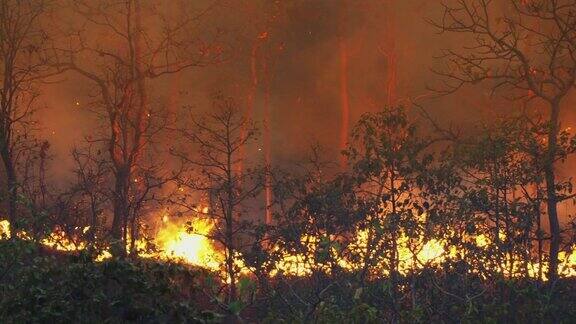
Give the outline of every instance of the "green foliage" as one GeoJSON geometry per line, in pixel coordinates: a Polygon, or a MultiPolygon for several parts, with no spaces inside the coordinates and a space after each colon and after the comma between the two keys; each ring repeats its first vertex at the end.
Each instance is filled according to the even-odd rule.
{"type": "Polygon", "coordinates": [[[552,292],[549,286],[533,281],[513,281],[509,280],[489,281],[476,276],[463,276],[455,272],[425,271],[420,274],[401,278],[402,287],[398,307],[394,306],[389,279],[376,280],[365,284],[362,288],[354,288],[354,277],[340,278],[339,284],[324,290],[320,296],[314,291],[320,283],[317,278],[291,279],[277,284],[278,294],[271,296],[266,305],[260,305],[258,318],[265,318],[264,323],[387,323],[391,322],[410,323],[446,322],[453,323],[571,323],[576,313],[575,280],[565,279],[552,292]]]}
{"type": "Polygon", "coordinates": [[[145,261],[109,261],[101,263],[86,262],[65,256],[47,256],[39,255],[37,247],[27,242],[13,240],[1,242],[0,247],[4,276],[0,282],[0,317],[6,323],[37,323],[70,322],[97,323],[106,322],[203,323],[216,322],[219,318],[219,314],[209,311],[201,312],[192,304],[193,300],[184,296],[194,296],[199,286],[201,273],[192,271],[176,264],[163,264],[145,261]]]}

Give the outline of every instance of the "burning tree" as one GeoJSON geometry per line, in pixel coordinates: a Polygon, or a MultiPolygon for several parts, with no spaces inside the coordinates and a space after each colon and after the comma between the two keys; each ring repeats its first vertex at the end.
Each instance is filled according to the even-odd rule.
{"type": "Polygon", "coordinates": [[[466,34],[471,36],[471,44],[459,50],[444,50],[442,57],[446,63],[446,69],[435,71],[445,79],[445,87],[438,89],[442,94],[453,93],[465,85],[486,81],[491,83],[493,93],[499,91],[507,93],[508,98],[528,101],[536,100],[546,107],[548,115],[546,135],[546,143],[541,168],[545,178],[547,214],[550,226],[549,268],[548,276],[551,281],[557,280],[558,266],[558,256],[562,242],[561,229],[558,214],[558,203],[568,198],[557,190],[558,182],[554,166],[559,158],[558,149],[558,139],[561,129],[560,114],[564,106],[564,98],[574,90],[576,75],[576,17],[574,10],[576,2],[572,0],[529,1],[511,0],[499,12],[495,7],[495,2],[483,0],[460,0],[444,4],[444,15],[440,22],[432,22],[441,32],[466,34]]]}
{"type": "Polygon", "coordinates": [[[319,146],[313,146],[310,157],[299,166],[303,172],[288,172],[277,180],[275,186],[275,192],[277,208],[273,237],[277,237],[274,248],[278,249],[280,256],[271,255],[277,259],[276,270],[281,273],[300,275],[309,274],[313,276],[328,271],[336,278],[341,272],[341,266],[338,261],[345,255],[347,246],[360,216],[357,209],[358,198],[353,190],[351,178],[344,174],[339,174],[334,177],[329,176],[338,164],[333,161],[325,161],[321,155],[322,151],[319,146]],[[290,258],[290,254],[300,256],[290,258]]]}
{"type": "MultiPolygon", "coordinates": [[[[252,168],[247,164],[248,160],[242,153],[242,148],[254,141],[258,133],[254,124],[239,111],[231,99],[217,97],[211,112],[200,118],[190,117],[191,126],[178,129],[178,134],[186,141],[184,145],[173,149],[172,153],[182,160],[184,164],[191,167],[180,180],[180,185],[185,192],[188,188],[195,192],[204,193],[209,201],[209,209],[200,213],[215,222],[215,228],[210,237],[223,246],[225,256],[224,265],[227,278],[229,303],[237,300],[237,279],[239,271],[239,254],[244,246],[250,245],[248,234],[255,222],[256,202],[255,198],[264,187],[263,172],[260,168],[252,168]],[[243,164],[243,172],[238,172],[238,164],[243,164]]],[[[198,211],[197,204],[190,204],[183,200],[181,204],[191,211],[198,211]]]]}
{"type": "Polygon", "coordinates": [[[126,241],[129,227],[137,215],[136,207],[140,208],[151,190],[144,190],[144,197],[138,194],[140,177],[149,176],[154,166],[146,166],[144,155],[156,136],[165,128],[167,118],[154,109],[149,98],[149,82],[164,75],[177,73],[189,68],[202,66],[220,60],[221,50],[216,46],[201,39],[196,39],[187,34],[192,27],[206,11],[194,16],[183,6],[178,8],[181,14],[175,19],[169,19],[153,6],[147,6],[136,0],[119,1],[74,2],[72,10],[97,31],[107,34],[106,42],[91,42],[91,35],[84,29],[70,32],[70,48],[59,49],[60,57],[59,68],[77,72],[95,85],[93,109],[103,122],[103,133],[99,138],[90,140],[100,143],[109,154],[114,182],[111,194],[113,214],[111,232],[113,254],[123,256],[126,252],[126,241]],[[157,24],[162,24],[162,30],[147,28],[157,24]]]}

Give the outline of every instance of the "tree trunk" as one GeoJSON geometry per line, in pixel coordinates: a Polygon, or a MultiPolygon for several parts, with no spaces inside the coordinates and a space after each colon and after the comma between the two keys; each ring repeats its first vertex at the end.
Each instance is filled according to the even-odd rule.
{"type": "Polygon", "coordinates": [[[229,279],[229,291],[228,302],[230,303],[236,301],[237,297],[236,279],[236,275],[234,267],[234,256],[235,250],[233,240],[233,235],[232,226],[228,226],[226,233],[227,238],[226,239],[228,245],[228,254],[226,260],[226,269],[228,273],[229,279]]]}
{"type": "Polygon", "coordinates": [[[548,134],[548,148],[544,168],[546,184],[547,204],[547,209],[550,227],[551,240],[549,250],[549,260],[548,279],[552,282],[558,278],[558,256],[561,242],[559,222],[557,208],[558,201],[557,200],[555,176],[554,161],[557,149],[557,139],[560,127],[559,122],[560,103],[556,99],[551,105],[550,128],[548,134]]]}
{"type": "MultiPolygon", "coordinates": [[[[251,51],[250,60],[251,81],[247,97],[247,102],[245,116],[246,120],[252,120],[255,105],[255,101],[259,83],[257,68],[257,57],[259,45],[259,38],[253,42],[251,51]]],[[[244,166],[243,164],[246,157],[246,147],[241,145],[239,153],[240,159],[238,163],[238,172],[241,176],[244,166]]],[[[244,138],[247,136],[247,125],[243,125],[241,132],[241,137],[244,138]]]]}
{"type": "Polygon", "coordinates": [[[11,233],[16,233],[16,229],[19,228],[18,221],[17,209],[18,191],[18,184],[17,177],[13,162],[9,154],[2,154],[2,156],[6,174],[8,194],[8,218],[10,225],[12,229],[11,233]]]}
{"type": "Polygon", "coordinates": [[[536,234],[538,247],[538,280],[542,280],[543,276],[542,265],[543,267],[543,236],[541,222],[541,208],[540,204],[541,200],[541,190],[537,185],[536,189],[537,191],[537,219],[536,218],[537,224],[537,230],[536,234]]]}
{"type": "Polygon", "coordinates": [[[128,195],[130,184],[130,175],[126,168],[121,168],[116,172],[115,183],[115,189],[113,203],[113,220],[111,230],[111,252],[114,257],[122,257],[126,256],[126,243],[124,239],[124,224],[126,224],[128,213],[128,195]]]}
{"type": "Polygon", "coordinates": [[[398,231],[399,227],[398,220],[395,218],[398,216],[397,209],[397,201],[401,198],[396,195],[395,177],[394,170],[393,168],[390,172],[391,215],[388,216],[394,216],[393,227],[391,233],[391,247],[390,270],[391,292],[392,304],[394,312],[392,322],[395,323],[399,322],[399,315],[400,309],[399,300],[399,262],[398,239],[398,231]]]}
{"type": "Polygon", "coordinates": [[[88,236],[89,242],[91,243],[95,243],[96,238],[96,234],[98,226],[98,210],[96,198],[95,198],[93,193],[90,193],[90,199],[91,221],[88,236]]]}
{"type": "MultiPolygon", "coordinates": [[[[350,104],[349,100],[348,77],[348,50],[346,41],[344,37],[340,37],[339,42],[340,66],[340,89],[341,111],[340,145],[340,150],[345,150],[347,145],[350,119],[350,104]]],[[[343,171],[345,168],[347,163],[346,156],[340,153],[340,165],[343,171]]]]}
{"type": "MultiPolygon", "coordinates": [[[[6,183],[8,195],[8,219],[12,228],[15,228],[17,225],[17,197],[18,193],[17,189],[17,177],[11,153],[9,148],[10,144],[8,139],[10,135],[3,135],[2,145],[1,156],[5,171],[6,177],[6,183]]],[[[15,233],[14,229],[12,232],[15,233]]]]}
{"type": "Polygon", "coordinates": [[[230,303],[235,302],[237,298],[236,275],[234,267],[235,248],[234,239],[234,225],[233,212],[230,204],[228,208],[226,219],[227,224],[226,227],[226,236],[225,240],[227,244],[226,269],[229,277],[229,289],[228,302],[230,303]]]}
{"type": "Polygon", "coordinates": [[[264,61],[264,101],[263,105],[264,125],[264,143],[265,165],[266,169],[265,178],[265,201],[266,205],[265,210],[265,225],[272,225],[272,187],[271,168],[272,160],[271,134],[270,101],[270,78],[271,80],[270,72],[270,54],[264,61]]]}
{"type": "Polygon", "coordinates": [[[226,264],[226,268],[229,278],[229,291],[228,302],[230,303],[236,301],[237,297],[236,279],[234,265],[235,250],[234,237],[234,207],[235,203],[234,190],[233,161],[233,151],[231,142],[229,140],[231,136],[229,127],[227,127],[227,132],[226,136],[227,140],[226,171],[226,202],[222,205],[225,216],[226,225],[225,234],[226,247],[227,251],[226,264]]]}

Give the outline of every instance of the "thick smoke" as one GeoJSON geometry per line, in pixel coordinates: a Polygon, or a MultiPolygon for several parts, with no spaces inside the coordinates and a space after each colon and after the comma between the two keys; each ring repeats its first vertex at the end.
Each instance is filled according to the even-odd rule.
{"type": "MultiPolygon", "coordinates": [[[[267,37],[257,59],[260,82],[254,99],[253,118],[262,125],[263,111],[262,61],[268,56],[270,87],[270,131],[272,147],[272,162],[276,165],[288,165],[305,155],[310,145],[317,141],[324,146],[330,158],[337,159],[340,127],[340,98],[338,41],[342,36],[348,44],[349,91],[352,124],[362,113],[381,109],[387,102],[387,98],[394,97],[394,103],[408,106],[414,100],[428,109],[431,115],[442,124],[471,125],[483,121],[488,123],[496,115],[515,109],[513,104],[504,100],[490,97],[488,89],[480,86],[468,87],[451,96],[431,99],[427,87],[438,81],[431,69],[439,64],[435,57],[444,48],[461,46],[462,38],[439,34],[425,19],[440,19],[442,11],[437,2],[424,0],[388,1],[373,0],[369,1],[248,1],[234,0],[213,3],[207,0],[194,3],[200,9],[210,8],[203,16],[200,31],[220,35],[222,44],[229,48],[230,54],[224,62],[216,65],[188,70],[180,75],[163,78],[152,85],[155,104],[174,110],[186,105],[200,112],[210,109],[210,93],[221,92],[236,99],[239,105],[245,106],[251,82],[250,54],[256,37],[267,37]],[[395,71],[393,94],[388,93],[391,71],[395,71]],[[391,61],[386,55],[394,54],[395,60],[391,61]]],[[[91,99],[81,78],[70,73],[59,77],[59,82],[48,85],[43,89],[42,104],[46,106],[40,113],[41,135],[51,142],[53,159],[58,162],[52,165],[51,176],[57,183],[64,184],[71,177],[72,165],[69,152],[74,146],[83,145],[84,137],[90,135],[98,121],[85,107],[91,99]]],[[[563,126],[569,126],[574,119],[573,113],[567,110],[563,126]]],[[[563,176],[570,176],[571,163],[560,167],[563,176]]],[[[258,159],[262,159],[260,147],[254,147],[251,153],[258,159]]],[[[156,6],[170,6],[165,2],[157,2],[156,6]]],[[[418,118],[417,110],[412,113],[418,118]]]]}

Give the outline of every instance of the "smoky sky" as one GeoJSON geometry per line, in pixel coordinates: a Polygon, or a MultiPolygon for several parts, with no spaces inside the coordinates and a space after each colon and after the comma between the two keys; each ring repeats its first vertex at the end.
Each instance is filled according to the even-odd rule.
{"type": "MultiPolygon", "coordinates": [[[[312,143],[317,142],[324,146],[328,158],[337,159],[340,124],[339,40],[345,38],[348,50],[348,83],[352,123],[364,113],[382,109],[386,103],[386,80],[391,71],[396,71],[395,104],[410,106],[411,100],[416,100],[426,108],[434,118],[444,125],[453,124],[465,127],[479,122],[490,123],[490,117],[515,106],[502,99],[490,97],[488,88],[481,85],[467,87],[453,95],[440,98],[429,98],[427,87],[436,83],[439,78],[430,70],[439,63],[435,58],[443,48],[463,46],[462,35],[442,35],[428,23],[426,19],[440,19],[442,11],[439,1],[419,0],[374,0],[358,1],[336,0],[301,0],[287,1],[230,0],[222,1],[203,17],[202,27],[193,32],[221,32],[223,39],[231,54],[223,63],[190,69],[178,75],[172,75],[150,83],[152,101],[168,110],[188,106],[201,113],[210,109],[210,96],[215,92],[220,92],[235,99],[240,106],[246,104],[247,91],[251,81],[250,50],[255,38],[265,32],[267,36],[266,49],[270,59],[270,125],[262,125],[263,111],[263,95],[261,85],[257,90],[253,118],[261,127],[269,127],[272,141],[272,162],[276,165],[288,165],[302,158],[312,143]],[[396,58],[392,66],[384,52],[392,52],[396,58]]],[[[83,105],[90,100],[86,81],[76,75],[68,73],[59,77],[58,82],[44,86],[41,103],[45,108],[38,114],[42,127],[40,135],[51,142],[53,161],[50,173],[57,183],[65,183],[71,176],[73,167],[70,156],[71,148],[84,144],[84,138],[94,131],[97,120],[83,105]]],[[[570,109],[566,109],[563,124],[569,124],[573,119],[570,109]]],[[[211,6],[213,1],[195,1],[198,8],[211,6]]],[[[262,158],[256,146],[252,151],[256,160],[262,158]]],[[[560,170],[569,176],[571,168],[564,165],[560,170]]],[[[151,1],[156,6],[165,6],[169,2],[151,1]]]]}

